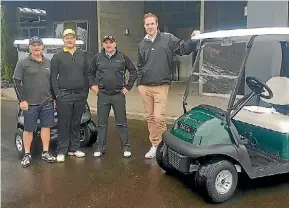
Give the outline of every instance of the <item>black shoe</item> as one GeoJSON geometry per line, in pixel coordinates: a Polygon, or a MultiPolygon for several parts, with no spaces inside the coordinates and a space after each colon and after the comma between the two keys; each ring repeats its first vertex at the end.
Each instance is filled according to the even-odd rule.
{"type": "Polygon", "coordinates": [[[48,162],[48,163],[52,163],[56,162],[56,157],[54,157],[51,153],[47,152],[42,152],[42,160],[44,160],[48,162]]]}
{"type": "Polygon", "coordinates": [[[31,162],[31,154],[29,153],[25,153],[25,154],[21,162],[22,167],[25,168],[29,166],[30,166],[31,162]]]}

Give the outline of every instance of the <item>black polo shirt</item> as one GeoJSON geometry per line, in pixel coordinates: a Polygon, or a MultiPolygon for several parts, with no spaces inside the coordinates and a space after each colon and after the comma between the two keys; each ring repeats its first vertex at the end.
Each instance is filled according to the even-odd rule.
{"type": "Polygon", "coordinates": [[[90,60],[90,56],[86,53],[78,49],[72,54],[64,49],[59,51],[52,57],[51,62],[51,79],[52,87],[56,96],[58,96],[61,90],[74,91],[84,91],[88,92],[88,71],[90,60]]]}

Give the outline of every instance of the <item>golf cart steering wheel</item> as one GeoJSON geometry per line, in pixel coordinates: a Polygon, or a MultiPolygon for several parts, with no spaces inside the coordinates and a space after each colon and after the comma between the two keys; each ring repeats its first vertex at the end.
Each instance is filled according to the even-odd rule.
{"type": "Polygon", "coordinates": [[[261,97],[265,99],[271,99],[273,97],[273,93],[269,86],[258,79],[254,77],[250,76],[249,75],[246,79],[246,83],[251,90],[261,97]],[[268,93],[268,95],[262,94],[267,91],[268,93]]]}

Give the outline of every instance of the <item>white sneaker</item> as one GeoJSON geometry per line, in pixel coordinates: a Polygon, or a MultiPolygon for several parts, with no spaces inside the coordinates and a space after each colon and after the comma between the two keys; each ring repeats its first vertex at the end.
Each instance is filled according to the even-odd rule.
{"type": "Polygon", "coordinates": [[[145,158],[149,158],[147,159],[151,158],[154,158],[156,155],[157,146],[152,146],[149,151],[149,152],[146,153],[145,158]]]}
{"type": "Polygon", "coordinates": [[[85,153],[81,151],[77,151],[73,152],[68,152],[68,155],[71,156],[75,156],[79,158],[86,156],[85,155],[85,153]]]}
{"type": "Polygon", "coordinates": [[[131,152],[129,151],[125,151],[124,153],[124,157],[130,157],[131,156],[131,152]]]}
{"type": "Polygon", "coordinates": [[[94,152],[94,157],[99,157],[103,154],[101,152],[94,152]]]}
{"type": "Polygon", "coordinates": [[[57,162],[64,162],[65,160],[65,155],[64,154],[61,154],[57,155],[57,159],[56,157],[57,162]]]}

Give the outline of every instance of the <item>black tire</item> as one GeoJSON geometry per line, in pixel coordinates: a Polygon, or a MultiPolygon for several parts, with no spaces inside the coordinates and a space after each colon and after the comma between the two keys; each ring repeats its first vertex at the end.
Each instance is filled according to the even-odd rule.
{"type": "MultiPolygon", "coordinates": [[[[236,169],[234,165],[230,162],[225,160],[220,160],[222,161],[213,161],[206,164],[200,167],[195,176],[195,184],[197,188],[198,191],[203,195],[205,199],[213,203],[221,203],[226,201],[230,199],[234,193],[235,192],[238,181],[238,174],[236,169]],[[215,185],[217,178],[221,173],[225,173],[230,176],[228,179],[231,177],[231,183],[227,182],[227,190],[222,193],[221,192],[215,185]]],[[[223,184],[224,180],[222,180],[223,184]]]]}
{"type": "Polygon", "coordinates": [[[168,158],[167,147],[163,141],[158,145],[156,153],[156,160],[158,164],[165,172],[169,174],[173,172],[173,168],[169,163],[168,158]]]}
{"type": "Polygon", "coordinates": [[[24,156],[25,152],[24,148],[23,135],[23,130],[21,129],[17,129],[17,130],[14,137],[14,142],[16,149],[17,152],[19,157],[22,158],[24,156]]]}
{"type": "MultiPolygon", "coordinates": [[[[14,142],[17,153],[20,158],[22,158],[23,157],[25,153],[23,137],[23,129],[19,128],[18,128],[15,134],[14,138],[14,142]]],[[[37,137],[35,132],[33,132],[33,139],[31,144],[30,151],[32,155],[35,155],[42,151],[42,140],[37,137]]]]}
{"type": "Polygon", "coordinates": [[[91,120],[87,123],[90,133],[90,144],[88,145],[92,145],[97,139],[97,137],[98,133],[96,124],[91,120]]]}
{"type": "Polygon", "coordinates": [[[90,133],[87,123],[83,124],[82,124],[80,128],[80,146],[83,147],[87,147],[89,145],[90,141],[91,134],[90,133]]]}

